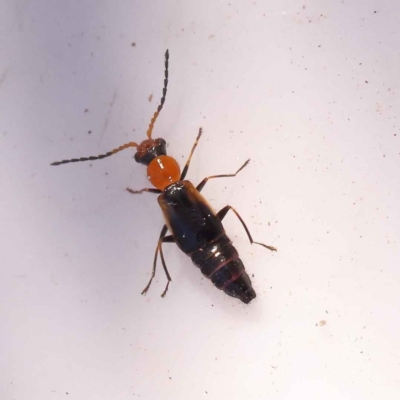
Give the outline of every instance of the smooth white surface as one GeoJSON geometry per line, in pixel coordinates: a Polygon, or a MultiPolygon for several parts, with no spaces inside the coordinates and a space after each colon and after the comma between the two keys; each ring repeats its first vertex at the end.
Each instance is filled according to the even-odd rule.
{"type": "Polygon", "coordinates": [[[0,16],[1,255],[0,306],[1,331],[0,396],[1,400],[88,399],[248,399],[399,399],[400,392],[399,314],[400,310],[399,198],[400,141],[399,122],[399,37],[400,3],[389,1],[123,1],[2,1],[0,16]],[[248,157],[253,161],[237,178],[210,182],[203,192],[217,210],[229,202],[243,215],[255,239],[279,247],[276,255],[249,244],[241,225],[230,215],[225,224],[253,279],[259,297],[248,307],[216,290],[174,245],[164,247],[173,282],[166,299],[159,298],[166,281],[161,269],[147,297],[139,294],[149,278],[154,249],[163,221],[154,195],[131,196],[123,189],[146,187],[145,169],[134,162],[130,150],[100,162],[51,167],[49,163],[60,159],[100,154],[131,140],[142,140],[161,93],[163,76],[163,55],[166,47],[171,51],[169,95],[153,133],[168,140],[170,153],[183,163],[201,125],[205,132],[193,159],[189,177],[196,183],[209,174],[234,172],[248,157]]]}

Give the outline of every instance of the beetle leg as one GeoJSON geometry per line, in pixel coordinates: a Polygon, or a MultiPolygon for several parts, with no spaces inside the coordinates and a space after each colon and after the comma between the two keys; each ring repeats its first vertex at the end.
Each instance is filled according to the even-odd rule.
{"type": "Polygon", "coordinates": [[[162,292],[162,297],[164,297],[168,289],[169,283],[171,279],[167,268],[162,250],[162,243],[173,243],[174,239],[171,235],[165,236],[168,229],[166,225],[164,225],[161,231],[157,245],[156,249],[153,263],[153,267],[151,277],[147,285],[144,289],[141,294],[143,295],[147,292],[151,285],[152,281],[155,277],[158,254],[160,252],[161,259],[164,271],[166,275],[168,282],[166,287],[163,293],[162,292]]]}
{"type": "Polygon", "coordinates": [[[240,221],[246,232],[248,237],[251,244],[257,244],[262,246],[272,251],[278,251],[275,247],[264,244],[259,242],[255,242],[252,237],[245,223],[239,214],[233,207],[228,205],[229,206],[226,206],[217,213],[217,215],[221,221],[222,221],[224,217],[225,217],[229,210],[232,210],[237,217],[240,221]]]}
{"type": "Polygon", "coordinates": [[[200,138],[202,134],[202,128],[199,128],[199,132],[197,136],[194,144],[192,148],[188,159],[181,174],[180,179],[180,180],[184,180],[185,177],[188,171],[192,156],[196,148],[200,138]]]}
{"type": "Polygon", "coordinates": [[[127,191],[132,194],[140,194],[144,192],[146,192],[158,194],[162,193],[162,191],[158,189],[152,188],[146,188],[139,190],[135,190],[128,188],[126,188],[127,191]]]}
{"type": "Polygon", "coordinates": [[[161,293],[161,297],[165,297],[166,294],[168,290],[169,285],[172,280],[168,271],[165,261],[162,248],[162,243],[174,243],[175,241],[174,237],[171,235],[167,236],[166,236],[161,240],[163,241],[159,241],[159,248],[160,256],[165,274],[167,278],[167,283],[165,288],[162,294],[161,293]]]}
{"type": "Polygon", "coordinates": [[[231,174],[226,174],[210,176],[203,179],[200,183],[196,188],[199,192],[203,189],[206,183],[211,179],[218,178],[235,177],[241,170],[247,166],[250,160],[249,158],[235,173],[231,174]]]}

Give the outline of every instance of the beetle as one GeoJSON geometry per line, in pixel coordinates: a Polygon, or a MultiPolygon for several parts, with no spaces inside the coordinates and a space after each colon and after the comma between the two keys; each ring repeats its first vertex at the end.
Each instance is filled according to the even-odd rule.
{"type": "Polygon", "coordinates": [[[168,83],[169,51],[165,52],[165,62],[164,83],[161,100],[150,122],[147,132],[147,138],[139,144],[135,142],[129,142],[102,155],[70,159],[54,162],[50,165],[56,166],[70,163],[99,160],[108,157],[128,148],[136,148],[135,161],[147,167],[147,175],[153,187],[139,190],[125,189],[132,194],[140,194],[145,192],[158,194],[158,202],[160,206],[166,223],[162,228],[155,251],[151,276],[147,285],[141,293],[146,294],[155,276],[158,257],[159,254],[167,280],[166,286],[161,296],[165,296],[171,281],[171,277],[167,268],[162,248],[162,243],[175,243],[192,261],[213,284],[230,296],[240,299],[244,303],[248,304],[256,297],[256,293],[237,251],[226,234],[222,222],[228,212],[232,211],[240,221],[251,244],[256,244],[264,247],[272,251],[276,251],[275,247],[254,241],[244,221],[236,210],[230,205],[223,207],[219,212],[215,212],[200,192],[210,179],[234,177],[249,164],[249,159],[233,174],[224,174],[209,176],[204,179],[195,187],[190,181],[185,180],[193,154],[203,133],[201,127],[182,172],[176,160],[166,153],[166,142],[163,138],[153,139],[152,134],[155,122],[164,105],[167,93],[168,83]]]}

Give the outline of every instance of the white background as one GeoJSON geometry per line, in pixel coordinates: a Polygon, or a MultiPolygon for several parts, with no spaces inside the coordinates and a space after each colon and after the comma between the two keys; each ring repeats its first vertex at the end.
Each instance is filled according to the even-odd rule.
{"type": "Polygon", "coordinates": [[[0,0],[0,18],[1,268],[0,284],[1,400],[101,399],[248,399],[399,399],[400,390],[399,314],[400,310],[399,191],[400,159],[399,88],[400,80],[400,3],[392,1],[215,1],[90,1],[0,0]],[[170,77],[168,97],[153,134],[167,139],[169,152],[183,165],[200,126],[205,128],[188,176],[195,184],[207,175],[234,172],[248,157],[253,161],[237,178],[210,182],[203,193],[217,210],[230,203],[241,213],[255,239],[279,247],[277,254],[249,244],[240,223],[229,214],[224,225],[240,252],[259,297],[247,307],[213,287],[174,245],[165,245],[165,254],[173,280],[166,299],[159,298],[166,281],[161,269],[146,297],[139,294],[148,280],[162,217],[154,195],[129,196],[126,186],[137,189],[147,186],[145,168],[133,161],[133,149],[101,161],[53,167],[48,164],[61,159],[101,154],[131,140],[141,141],[161,95],[165,49],[170,48],[170,77]]]}

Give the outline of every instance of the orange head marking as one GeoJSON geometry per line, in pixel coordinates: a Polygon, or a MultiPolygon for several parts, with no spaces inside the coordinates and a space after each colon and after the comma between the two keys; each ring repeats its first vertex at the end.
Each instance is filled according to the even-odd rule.
{"type": "Polygon", "coordinates": [[[137,151],[134,158],[136,162],[143,164],[148,166],[153,159],[161,155],[166,155],[166,143],[164,139],[160,138],[158,139],[148,139],[144,140],[141,144],[137,146],[137,151]]]}
{"type": "Polygon", "coordinates": [[[153,159],[148,166],[147,170],[147,174],[149,179],[153,186],[160,190],[164,190],[167,186],[180,180],[180,168],[178,164],[175,159],[169,156],[165,155],[161,155],[153,159]]]}

